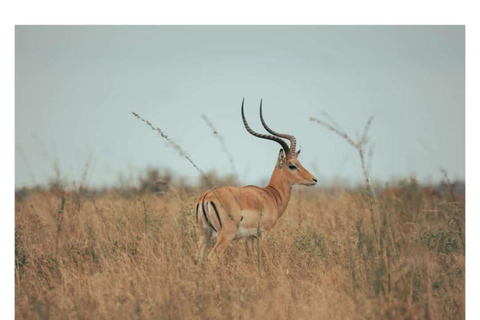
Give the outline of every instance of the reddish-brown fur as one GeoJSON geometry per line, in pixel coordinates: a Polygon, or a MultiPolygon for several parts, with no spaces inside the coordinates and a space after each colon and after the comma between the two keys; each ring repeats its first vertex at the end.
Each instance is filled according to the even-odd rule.
{"type": "MultiPolygon", "coordinates": [[[[215,252],[221,254],[232,240],[246,238],[247,244],[247,253],[251,253],[252,241],[259,236],[259,231],[267,231],[272,229],[287,207],[290,197],[291,189],[294,184],[309,185],[314,185],[317,181],[313,175],[303,167],[297,158],[299,152],[294,151],[295,140],[293,136],[275,133],[276,136],[262,135],[257,133],[250,129],[244,117],[244,123],[248,131],[258,137],[279,142],[282,146],[268,186],[262,188],[255,186],[247,186],[242,188],[234,187],[223,187],[212,189],[198,197],[196,216],[200,233],[199,246],[196,259],[202,261],[209,237],[217,235],[217,242],[209,257],[215,252]],[[283,140],[278,137],[290,139],[292,151],[283,140]]],[[[264,124],[265,128],[270,132],[274,132],[264,124]]],[[[243,102],[242,104],[242,117],[243,115],[243,102]]]]}

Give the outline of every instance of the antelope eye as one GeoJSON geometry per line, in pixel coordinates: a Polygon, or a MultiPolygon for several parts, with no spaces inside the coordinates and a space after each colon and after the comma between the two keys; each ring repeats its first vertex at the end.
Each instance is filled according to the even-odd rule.
{"type": "Polygon", "coordinates": [[[289,169],[294,170],[298,168],[294,165],[292,164],[291,164],[289,164],[289,169]]]}

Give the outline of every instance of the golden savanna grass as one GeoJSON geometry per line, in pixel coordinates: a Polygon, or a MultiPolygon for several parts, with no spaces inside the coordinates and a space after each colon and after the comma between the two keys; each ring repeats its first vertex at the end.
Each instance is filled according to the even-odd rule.
{"type": "Polygon", "coordinates": [[[32,192],[16,198],[15,215],[15,306],[17,319],[384,319],[462,319],[465,315],[464,296],[465,288],[464,199],[424,192],[413,179],[399,186],[394,193],[379,198],[375,205],[375,236],[368,197],[361,192],[349,192],[340,188],[327,189],[296,187],[286,212],[272,231],[266,235],[269,254],[267,258],[249,260],[245,253],[244,240],[233,243],[220,260],[201,265],[193,264],[198,236],[195,224],[194,201],[204,189],[172,187],[163,194],[142,192],[125,195],[118,192],[109,192],[96,196],[70,192],[32,192]]]}

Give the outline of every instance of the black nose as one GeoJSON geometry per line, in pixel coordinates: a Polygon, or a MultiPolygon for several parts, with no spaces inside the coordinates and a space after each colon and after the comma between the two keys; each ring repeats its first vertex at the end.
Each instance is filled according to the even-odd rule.
{"type": "Polygon", "coordinates": [[[317,179],[313,178],[313,180],[315,183],[318,182],[317,179]]]}

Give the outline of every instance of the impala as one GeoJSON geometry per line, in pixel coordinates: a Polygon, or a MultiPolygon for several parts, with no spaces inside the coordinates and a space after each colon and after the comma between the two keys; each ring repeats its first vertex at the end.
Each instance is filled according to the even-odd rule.
{"type": "Polygon", "coordinates": [[[289,202],[292,186],[296,184],[312,186],[317,183],[316,178],[302,166],[298,159],[300,151],[296,152],[296,138],[292,135],[278,133],[269,128],[264,121],[262,113],[262,102],[260,102],[260,118],[263,126],[271,135],[257,133],[249,127],[244,114],[244,101],[243,99],[241,110],[244,126],[249,133],[256,137],[277,142],[281,147],[269,184],[263,188],[251,185],[242,188],[236,187],[222,187],[209,190],[199,197],[196,206],[196,220],[199,230],[200,237],[198,247],[196,261],[203,261],[204,254],[210,238],[216,237],[216,244],[208,256],[209,260],[214,252],[218,255],[223,253],[232,240],[246,239],[247,255],[251,255],[254,240],[265,231],[271,230],[284,212],[289,202]],[[290,147],[284,139],[290,141],[290,147]]]}

